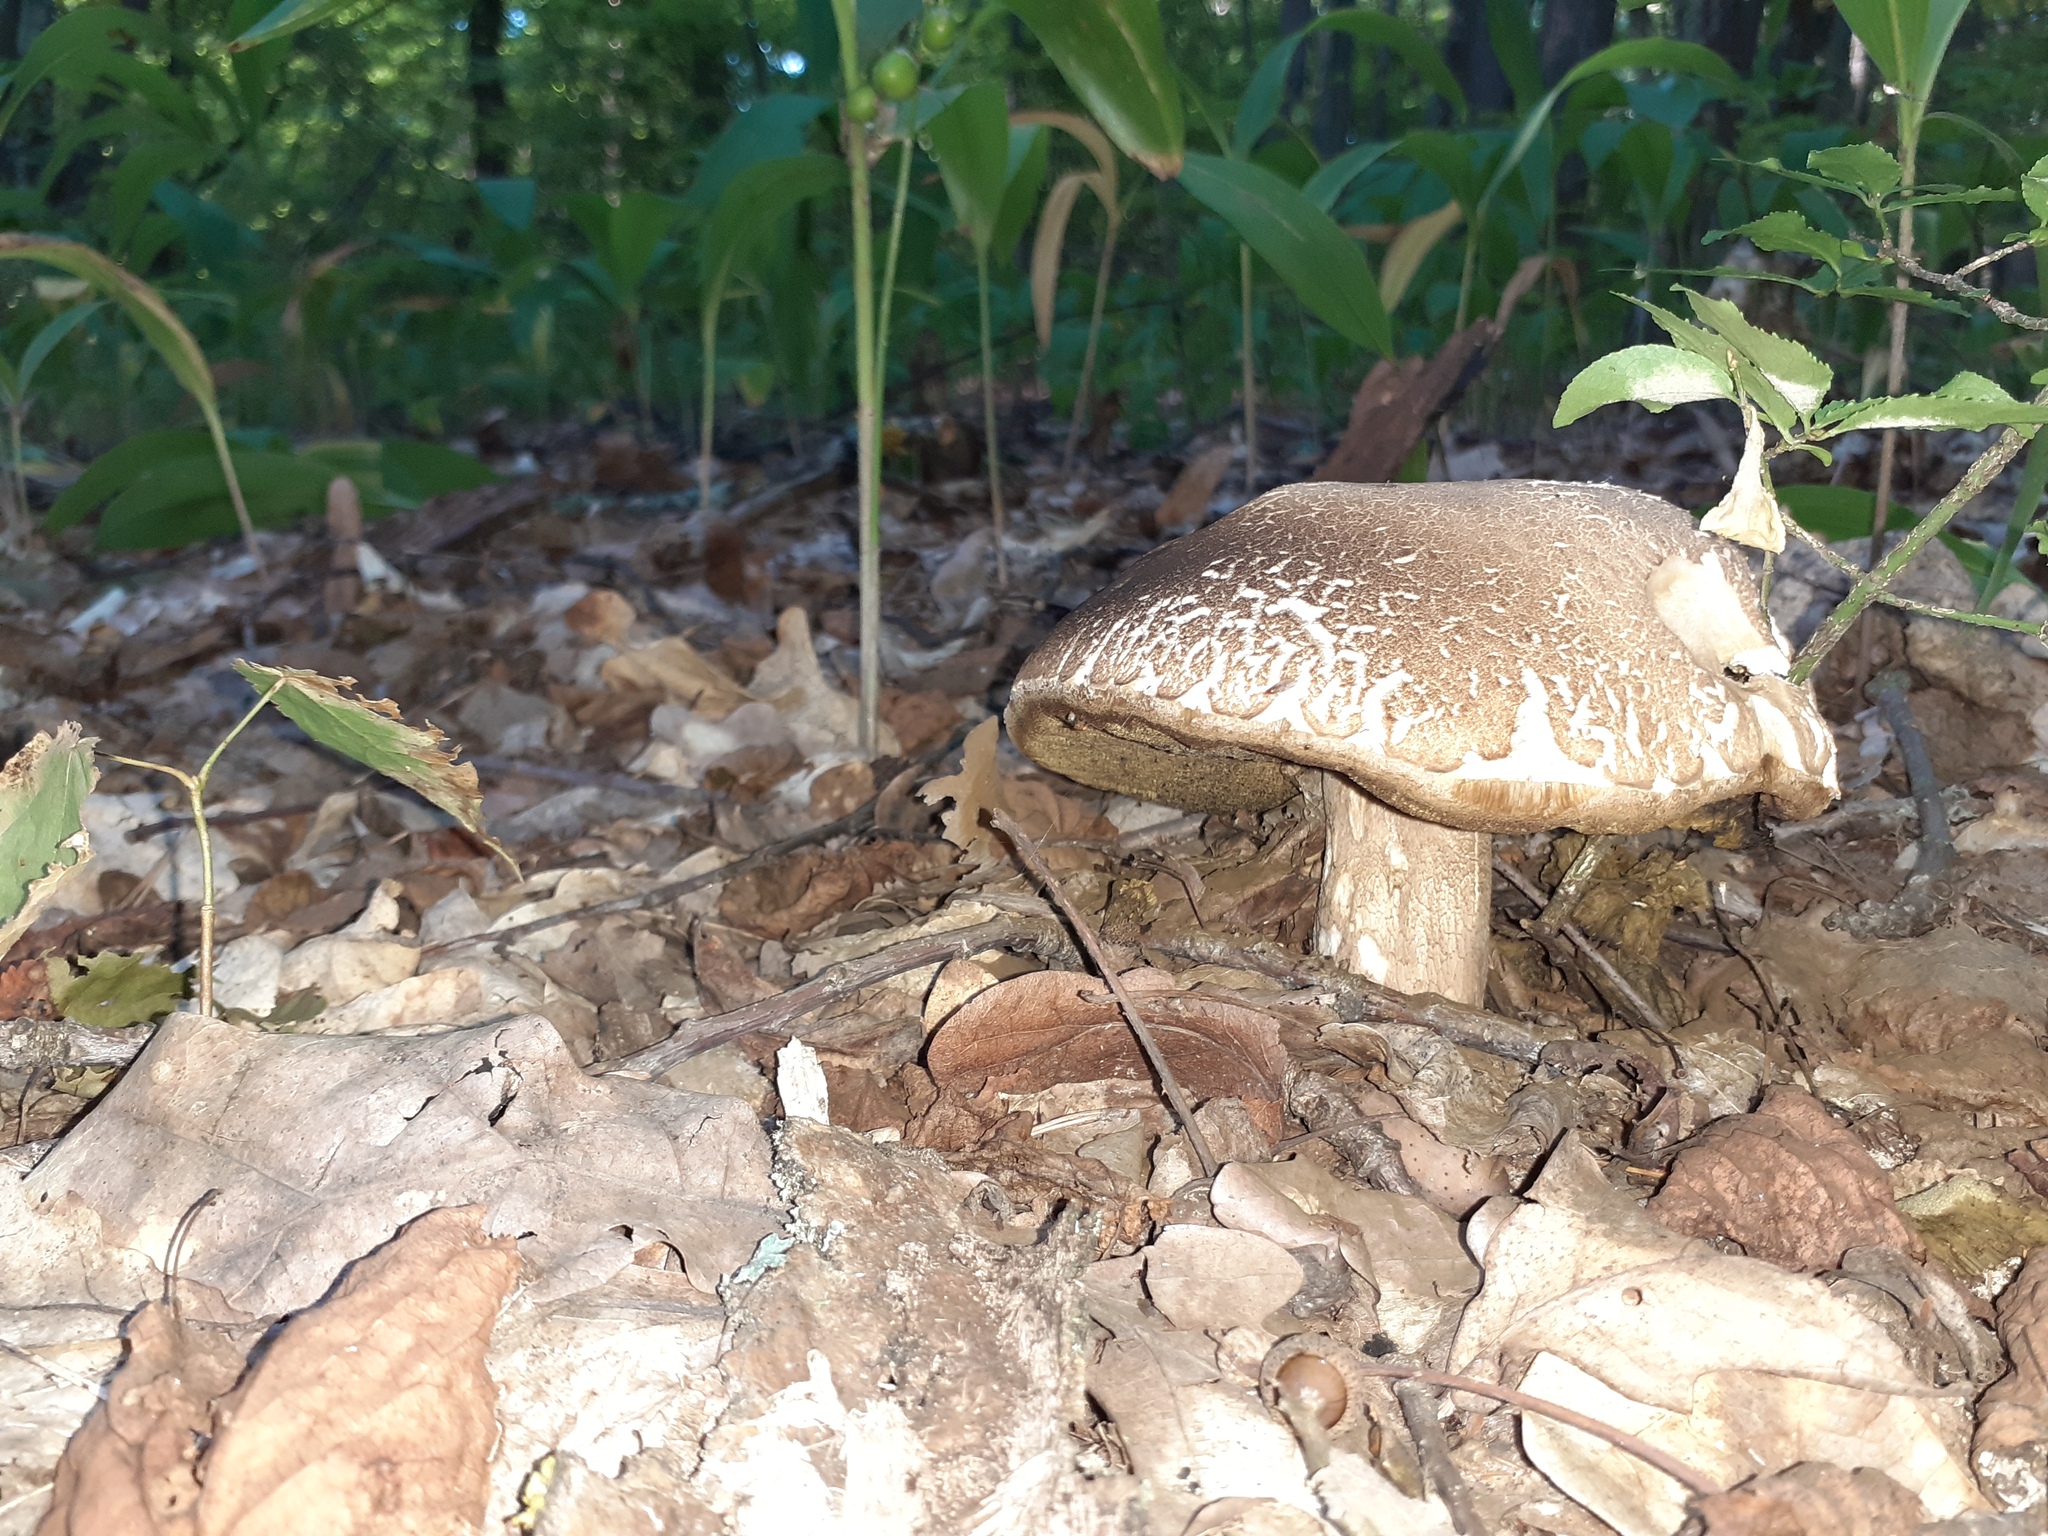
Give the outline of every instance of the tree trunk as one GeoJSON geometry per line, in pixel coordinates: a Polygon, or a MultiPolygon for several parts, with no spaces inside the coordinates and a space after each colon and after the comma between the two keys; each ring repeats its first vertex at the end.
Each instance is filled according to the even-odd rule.
{"type": "MultiPolygon", "coordinates": [[[[1282,116],[1299,102],[1305,93],[1307,80],[1307,48],[1298,47],[1288,66],[1283,94],[1282,116]]],[[[1315,19],[1314,0],[1280,0],[1280,34],[1283,39],[1302,32],[1315,19]]]]}
{"type": "Polygon", "coordinates": [[[505,0],[470,0],[467,35],[468,87],[473,109],[472,139],[475,174],[481,179],[503,177],[510,167],[502,133],[509,106],[501,71],[500,46],[505,24],[505,0]]]}
{"type": "Polygon", "coordinates": [[[1614,41],[1617,0],[1546,0],[1538,43],[1545,86],[1554,86],[1573,67],[1614,41]]]}
{"type": "Polygon", "coordinates": [[[1486,0],[1453,0],[1450,32],[1446,48],[1446,61],[1459,79],[1474,117],[1509,111],[1513,103],[1512,90],[1495,53],[1487,25],[1486,0]]]}
{"type": "MultiPolygon", "coordinates": [[[[1317,156],[1326,161],[1342,151],[1351,138],[1355,41],[1349,34],[1333,32],[1326,37],[1316,111],[1311,136],[1317,156]]],[[[1330,10],[1351,8],[1356,0],[1330,0],[1330,10]]]]}

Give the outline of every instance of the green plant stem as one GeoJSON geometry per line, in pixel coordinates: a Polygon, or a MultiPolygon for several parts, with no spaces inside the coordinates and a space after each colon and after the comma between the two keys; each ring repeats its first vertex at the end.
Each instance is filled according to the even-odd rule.
{"type": "Polygon", "coordinates": [[[1001,457],[997,426],[994,360],[989,294],[988,251],[985,245],[978,245],[976,251],[979,306],[982,388],[984,411],[985,451],[995,552],[997,588],[1007,588],[1006,522],[1001,482],[1001,457]]]}
{"type": "Polygon", "coordinates": [[[889,344],[893,299],[913,153],[916,122],[914,111],[917,98],[913,97],[905,106],[912,114],[903,129],[900,156],[879,294],[876,334],[875,392],[878,403],[886,398],[886,361],[889,344]]]}
{"type": "Polygon", "coordinates": [[[192,810],[194,828],[200,851],[202,891],[199,940],[197,954],[198,986],[197,1004],[199,1013],[212,1018],[214,994],[213,958],[216,923],[216,887],[209,822],[203,804],[210,774],[225,751],[285,684],[281,676],[218,742],[195,775],[167,764],[103,753],[110,761],[167,775],[185,787],[192,810]]]}
{"type": "Polygon", "coordinates": [[[1452,334],[1456,335],[1465,328],[1469,312],[1471,295],[1476,275],[1476,264],[1486,211],[1484,199],[1478,207],[1468,212],[1465,222],[1466,231],[1458,302],[1452,334]]]}
{"type": "Polygon", "coordinates": [[[1240,242],[1241,326],[1241,384],[1243,399],[1243,424],[1245,465],[1244,486],[1247,499],[1256,496],[1258,467],[1256,376],[1253,344],[1253,288],[1251,252],[1248,245],[1240,242]]]}
{"type": "MultiPolygon", "coordinates": [[[[1867,567],[1875,569],[1883,555],[1896,472],[1898,428],[1883,430],[1867,567]]],[[[1899,95],[1897,111],[1900,144],[1901,194],[1910,193],[1915,183],[1918,138],[1922,109],[1909,95],[1899,95]]],[[[1887,394],[1899,396],[1905,384],[1907,339],[1910,305],[1902,301],[1891,306],[1887,382],[1887,394]]],[[[1902,258],[1910,262],[1914,253],[1914,210],[1910,207],[1900,210],[1897,249],[1902,258]]],[[[1903,290],[1910,286],[1909,278],[1903,271],[1895,277],[1895,286],[1903,290]]]]}
{"type": "Polygon", "coordinates": [[[234,468],[222,420],[217,408],[207,407],[202,401],[202,407],[247,551],[259,575],[267,575],[267,566],[258,545],[252,519],[234,468]]]}
{"type": "Polygon", "coordinates": [[[2048,438],[2035,429],[2033,439],[2009,515],[2007,529],[1976,605],[1980,613],[1987,609],[2008,582],[2020,546],[2048,487],[2048,438]]]}
{"type": "Polygon", "coordinates": [[[1091,317],[1063,461],[1063,473],[1071,473],[1090,402],[1093,374],[1110,281],[1120,222],[1117,209],[1110,207],[1105,209],[1107,222],[1104,244],[1098,266],[1091,317]]]}
{"type": "Polygon", "coordinates": [[[17,559],[27,551],[31,523],[23,467],[22,435],[23,409],[19,404],[11,402],[8,409],[10,438],[10,463],[13,503],[4,528],[0,528],[0,549],[17,559]]]}
{"type": "Polygon", "coordinates": [[[716,335],[722,298],[706,304],[700,325],[700,349],[703,357],[697,474],[698,506],[701,513],[710,509],[715,420],[716,372],[716,335]]]}
{"type": "MultiPolygon", "coordinates": [[[[881,597],[880,584],[879,412],[872,216],[865,125],[848,117],[844,119],[846,154],[849,167],[856,359],[860,654],[860,744],[864,753],[878,752],[879,728],[881,597]]],[[[855,0],[831,0],[840,46],[842,81],[849,90],[861,81],[858,57],[855,0]]]]}
{"type": "MultiPolygon", "coordinates": [[[[1902,569],[1970,502],[1985,490],[2017,455],[2028,439],[2021,431],[2008,427],[1971,465],[1956,486],[1872,570],[1865,574],[1801,649],[1788,675],[1793,683],[1804,684],[1864,610],[1887,590],[1902,569]]],[[[2048,404],[2048,387],[2036,394],[2035,403],[2048,404]]]]}

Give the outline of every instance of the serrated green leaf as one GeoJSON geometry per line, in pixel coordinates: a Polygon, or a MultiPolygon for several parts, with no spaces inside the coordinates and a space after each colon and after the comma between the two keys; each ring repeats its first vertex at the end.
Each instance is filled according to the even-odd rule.
{"type": "Polygon", "coordinates": [[[173,1010],[185,995],[185,975],[164,966],[150,963],[138,956],[108,952],[83,960],[83,973],[52,988],[53,1003],[64,1017],[92,1027],[118,1029],[149,1022],[173,1010]]]}
{"type": "Polygon", "coordinates": [[[2037,225],[2048,227],[2048,155],[2045,155],[2024,173],[2021,183],[2021,196],[2036,220],[2037,225]]]}
{"type": "Polygon", "coordinates": [[[1644,345],[1626,348],[1598,359],[1569,381],[1552,424],[1560,428],[1602,406],[1632,401],[1658,413],[1674,405],[1716,398],[1734,399],[1734,384],[1726,369],[1692,351],[1673,346],[1644,345]]]}
{"type": "Polygon", "coordinates": [[[1883,428],[1985,430],[1993,426],[2010,425],[2022,426],[2048,423],[2048,406],[2016,400],[1992,380],[1966,370],[1933,394],[1843,402],[1820,413],[1815,422],[1830,435],[1883,428]]]}
{"type": "Polygon", "coordinates": [[[420,729],[405,722],[391,700],[365,699],[342,692],[354,684],[352,678],[332,679],[304,669],[259,666],[237,659],[233,668],[260,694],[270,693],[275,707],[314,740],[413,790],[441,810],[516,869],[516,862],[485,830],[478,779],[474,767],[457,761],[446,740],[432,725],[420,729]]]}
{"type": "Polygon", "coordinates": [[[1857,242],[1843,239],[1814,228],[1802,213],[1780,209],[1728,231],[1711,231],[1707,238],[1711,240],[1732,236],[1746,236],[1759,250],[1797,253],[1815,257],[1839,274],[1844,261],[1864,259],[1865,252],[1857,242]]]}
{"type": "Polygon", "coordinates": [[[1623,295],[1654,318],[1678,346],[1726,369],[1732,363],[1738,392],[1752,401],[1782,436],[1791,436],[1799,423],[1793,406],[1756,364],[1745,357],[1726,338],[1683,319],[1656,304],[1623,295]]]}
{"type": "Polygon", "coordinates": [[[1733,303],[1683,289],[1698,319],[1725,340],[1745,360],[1754,365],[1803,419],[1810,418],[1825,400],[1832,383],[1832,373],[1825,363],[1797,342],[1765,331],[1751,323],[1733,303]]]}
{"type": "Polygon", "coordinates": [[[1814,174],[1847,185],[1869,198],[1880,198],[1900,185],[1902,178],[1901,166],[1894,156],[1876,144],[1866,142],[1813,151],[1808,155],[1807,167],[1814,174]]]}
{"type": "Polygon", "coordinates": [[[79,724],[65,721],[54,736],[39,733],[0,769],[0,958],[27,931],[61,882],[91,859],[90,840],[82,825],[81,808],[97,781],[92,738],[83,738],[79,724]]]}

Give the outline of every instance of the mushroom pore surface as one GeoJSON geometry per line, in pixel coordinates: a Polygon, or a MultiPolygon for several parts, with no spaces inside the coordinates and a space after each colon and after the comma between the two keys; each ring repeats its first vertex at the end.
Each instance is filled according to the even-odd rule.
{"type": "Polygon", "coordinates": [[[1647,831],[1719,800],[1767,792],[1792,816],[1817,814],[1835,795],[1833,738],[1806,691],[1783,680],[1789,658],[1762,611],[1740,551],[1697,531],[1685,512],[1646,494],[1604,485],[1468,482],[1396,485],[1302,484],[1283,488],[1151,553],[1059,625],[1020,671],[1006,716],[1014,740],[1033,759],[1080,782],[1190,809],[1216,811],[1274,806],[1295,790],[1289,764],[1333,772],[1408,815],[1465,831],[1509,833],[1568,826],[1591,832],[1647,831]]]}

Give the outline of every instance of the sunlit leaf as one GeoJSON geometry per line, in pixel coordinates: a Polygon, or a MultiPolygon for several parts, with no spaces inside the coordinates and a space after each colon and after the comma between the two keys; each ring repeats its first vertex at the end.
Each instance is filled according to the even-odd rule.
{"type": "Polygon", "coordinates": [[[2023,175],[2021,183],[2021,195],[2038,224],[2048,227],[2048,155],[2044,155],[2023,175]]]}
{"type": "Polygon", "coordinates": [[[1382,261],[1379,284],[1382,306],[1390,313],[1398,306],[1415,274],[1429,254],[1444,236],[1464,221],[1464,209],[1454,199],[1432,213],[1424,215],[1403,225],[1391,243],[1382,261]]]}
{"type": "Polygon", "coordinates": [[[238,53],[287,36],[330,19],[353,4],[356,0],[284,0],[259,21],[230,42],[229,53],[238,53]]]}
{"type": "Polygon", "coordinates": [[[1880,198],[1900,185],[1903,173],[1899,162],[1890,152],[1875,144],[1866,142],[1813,151],[1807,157],[1807,169],[1814,174],[1850,186],[1870,198],[1880,198]]]}
{"type": "Polygon", "coordinates": [[[1767,332],[1751,323],[1733,303],[1683,289],[1697,318],[1729,343],[1739,355],[1764,375],[1802,418],[1811,417],[1825,399],[1832,382],[1832,372],[1816,355],[1795,341],[1767,332]]]}
{"type": "Polygon", "coordinates": [[[1077,97],[1118,148],[1163,180],[1178,174],[1184,150],[1184,128],[1179,83],[1167,60],[1157,0],[1009,0],[1009,7],[1031,29],[1077,97]]]}
{"type": "Polygon", "coordinates": [[[473,766],[458,762],[444,737],[432,727],[418,728],[404,722],[396,705],[384,699],[365,699],[342,691],[353,686],[353,678],[332,679],[303,669],[261,666],[237,659],[233,668],[260,694],[270,693],[274,706],[315,741],[407,787],[455,819],[457,823],[516,869],[516,862],[485,830],[478,777],[473,766]]]}
{"type": "Polygon", "coordinates": [[[62,881],[91,859],[91,846],[81,820],[82,804],[97,782],[92,739],[83,737],[78,723],[64,722],[54,736],[39,732],[0,769],[0,958],[31,925],[62,881]]]}
{"type": "Polygon", "coordinates": [[[152,1021],[173,1010],[185,995],[185,975],[166,966],[151,963],[138,956],[108,952],[83,960],[81,973],[60,980],[52,976],[52,1001],[63,1017],[92,1027],[118,1029],[152,1021]]]}
{"type": "Polygon", "coordinates": [[[1872,430],[1884,428],[1985,430],[1994,426],[2048,424],[2048,406],[2015,399],[1992,380],[1966,370],[1933,394],[1842,402],[1821,412],[1816,422],[1831,435],[1858,430],[1872,430]]]}
{"type": "Polygon", "coordinates": [[[1389,322],[1369,267],[1358,245],[1296,189],[1257,165],[1210,155],[1188,154],[1179,179],[1191,194],[1223,219],[1275,271],[1308,309],[1352,342],[1390,356],[1392,348],[1389,322]]]}
{"type": "Polygon", "coordinates": [[[1560,428],[1602,406],[1631,401],[1658,413],[1678,404],[1714,399],[1734,399],[1735,390],[1727,370],[1692,352],[1674,346],[1642,345],[1619,350],[1596,360],[1572,379],[1563,393],[1552,425],[1560,428]]]}
{"type": "Polygon", "coordinates": [[[1734,236],[1745,236],[1760,250],[1804,254],[1818,259],[1838,273],[1845,261],[1866,259],[1865,250],[1859,243],[1816,230],[1800,212],[1781,209],[1727,231],[1710,231],[1706,238],[1711,241],[1734,236]]]}
{"type": "Polygon", "coordinates": [[[1888,82],[1907,95],[1924,101],[1928,96],[1951,37],[1968,5],[1968,0],[1837,0],[1836,9],[1861,41],[1888,82]]]}

